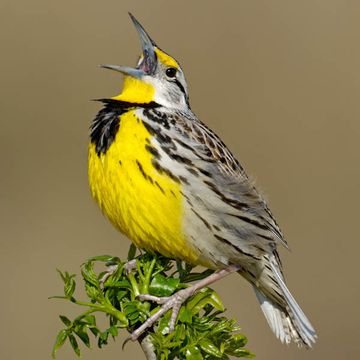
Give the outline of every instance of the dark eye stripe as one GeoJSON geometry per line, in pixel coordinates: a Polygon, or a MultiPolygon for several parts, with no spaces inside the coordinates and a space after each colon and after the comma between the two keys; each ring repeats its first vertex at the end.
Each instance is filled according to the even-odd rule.
{"type": "Polygon", "coordinates": [[[173,80],[173,81],[180,89],[185,96],[186,97],[187,95],[185,89],[181,83],[176,79],[173,80]]]}

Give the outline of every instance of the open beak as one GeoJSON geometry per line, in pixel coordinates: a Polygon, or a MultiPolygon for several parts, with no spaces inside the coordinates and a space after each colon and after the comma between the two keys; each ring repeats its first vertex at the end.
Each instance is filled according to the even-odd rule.
{"type": "Polygon", "coordinates": [[[142,26],[130,12],[129,14],[139,35],[141,43],[142,49],[142,56],[139,65],[135,68],[125,66],[117,65],[107,65],[109,64],[99,65],[103,68],[114,70],[122,73],[139,79],[146,75],[151,75],[155,73],[156,68],[157,64],[157,60],[154,48],[156,45],[152,39],[149,36],[142,26]]]}

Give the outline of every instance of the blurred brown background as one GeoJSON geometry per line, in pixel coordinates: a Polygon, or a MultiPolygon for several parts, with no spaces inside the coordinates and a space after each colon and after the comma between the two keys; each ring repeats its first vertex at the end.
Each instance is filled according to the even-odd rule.
{"type": "MultiPolygon", "coordinates": [[[[216,285],[231,316],[236,316],[250,340],[248,346],[261,359],[358,359],[360,330],[358,256],[360,249],[358,231],[360,171],[359,163],[360,103],[359,2],[342,0],[304,1],[146,1],[22,1],[0,0],[1,139],[1,194],[1,237],[0,358],[6,360],[31,359],[49,359],[54,338],[61,325],[57,314],[73,315],[79,310],[69,303],[47,299],[49,295],[61,294],[62,286],[55,267],[78,273],[78,265],[89,256],[108,253],[125,257],[129,243],[110,226],[91,199],[87,187],[86,160],[88,127],[100,106],[89,99],[115,95],[121,87],[121,76],[98,68],[99,63],[134,64],[140,49],[136,33],[127,15],[129,10],[135,14],[158,44],[180,61],[187,75],[193,110],[223,138],[266,194],[292,248],[292,253],[281,250],[289,287],[317,329],[319,340],[313,351],[307,351],[281,345],[270,332],[251,289],[240,277],[232,276],[216,285]]],[[[137,344],[130,344],[122,352],[120,340],[103,349],[84,350],[84,359],[143,359],[137,344]]],[[[60,360],[76,358],[67,346],[57,354],[60,360]]]]}

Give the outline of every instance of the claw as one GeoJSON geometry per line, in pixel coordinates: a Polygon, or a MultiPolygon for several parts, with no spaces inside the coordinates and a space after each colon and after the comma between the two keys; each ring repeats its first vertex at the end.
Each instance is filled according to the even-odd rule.
{"type": "Polygon", "coordinates": [[[122,345],[122,350],[124,350],[125,346],[128,342],[132,340],[132,337],[130,336],[128,337],[124,340],[124,341],[122,345]]]}
{"type": "Polygon", "coordinates": [[[102,290],[107,279],[117,271],[118,267],[118,265],[116,264],[114,265],[107,266],[107,269],[105,273],[99,281],[100,285],[100,287],[102,290]]]}
{"type": "Polygon", "coordinates": [[[136,259],[134,259],[129,261],[124,265],[124,269],[126,273],[126,274],[130,274],[129,273],[136,268],[136,259]]]}

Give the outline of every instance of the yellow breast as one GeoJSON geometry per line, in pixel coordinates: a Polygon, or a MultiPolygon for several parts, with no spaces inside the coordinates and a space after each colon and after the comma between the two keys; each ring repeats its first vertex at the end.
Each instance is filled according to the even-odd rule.
{"type": "Polygon", "coordinates": [[[156,251],[168,257],[179,258],[191,263],[196,263],[198,255],[183,236],[182,222],[183,216],[183,199],[181,193],[181,184],[177,182],[164,173],[159,173],[152,164],[153,155],[149,150],[149,145],[152,137],[139,118],[135,115],[135,111],[131,110],[121,115],[119,129],[109,149],[104,153],[97,154],[93,142],[89,146],[88,170],[90,189],[93,196],[104,213],[116,227],[134,242],[136,246],[152,251],[156,251]]]}

